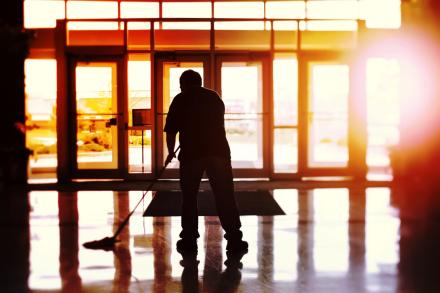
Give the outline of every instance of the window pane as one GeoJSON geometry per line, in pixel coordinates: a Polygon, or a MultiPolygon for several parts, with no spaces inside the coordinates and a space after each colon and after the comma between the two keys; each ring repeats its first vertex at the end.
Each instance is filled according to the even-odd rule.
{"type": "Polygon", "coordinates": [[[165,2],[162,4],[163,10],[163,17],[168,18],[210,18],[212,14],[211,13],[211,2],[165,2]]]}
{"type": "Polygon", "coordinates": [[[271,1],[266,3],[266,17],[271,18],[284,18],[288,19],[297,18],[305,18],[305,2],[301,1],[271,1]]]}
{"type": "Polygon", "coordinates": [[[348,106],[349,84],[349,66],[344,64],[310,63],[309,68],[310,72],[309,103],[308,116],[309,124],[308,145],[309,149],[308,164],[312,167],[346,167],[348,163],[348,106]]]}
{"type": "Polygon", "coordinates": [[[84,19],[95,19],[118,18],[118,3],[115,1],[67,1],[67,18],[84,19]]]}
{"type": "Polygon", "coordinates": [[[358,5],[357,1],[343,0],[345,1],[307,1],[307,17],[313,19],[356,19],[358,16],[358,5]]]}
{"type": "Polygon", "coordinates": [[[274,171],[277,173],[296,173],[298,166],[298,144],[297,129],[274,129],[274,152],[273,156],[274,162],[274,171]]]}
{"type": "Polygon", "coordinates": [[[56,19],[64,19],[65,16],[64,1],[57,1],[54,0],[50,1],[24,1],[24,28],[52,28],[56,27],[56,19]]]}
{"type": "Polygon", "coordinates": [[[265,23],[262,21],[218,21],[220,22],[215,22],[214,27],[215,25],[215,30],[264,30],[265,28],[265,23]]]}
{"type": "MultiPolygon", "coordinates": [[[[129,33],[130,35],[130,30],[134,31],[139,30],[150,30],[150,22],[136,21],[131,21],[130,23],[129,21],[127,25],[129,33]]],[[[149,42],[149,36],[143,38],[143,43],[147,42],[148,44],[149,42]]],[[[154,27],[159,28],[158,23],[155,23],[156,26],[154,27]]],[[[130,36],[129,37],[130,39],[130,36]]]]}
{"type": "Polygon", "coordinates": [[[129,125],[133,125],[132,120],[132,109],[151,109],[151,76],[150,72],[151,68],[151,64],[149,60],[142,61],[140,60],[128,60],[128,94],[129,98],[128,102],[129,110],[129,125]]]}
{"type": "Polygon", "coordinates": [[[216,2],[214,7],[215,11],[215,17],[218,18],[264,18],[264,3],[261,1],[256,1],[254,2],[216,2]]]}
{"type": "Polygon", "coordinates": [[[81,62],[76,65],[75,70],[75,79],[77,138],[77,159],[78,169],[118,169],[118,129],[117,125],[118,121],[117,88],[117,77],[116,62],[81,62]]]}
{"type": "MultiPolygon", "coordinates": [[[[119,22],[113,21],[68,21],[67,24],[67,31],[86,30],[119,30],[120,26],[119,22]]],[[[103,45],[104,41],[98,37],[94,38],[88,38],[90,40],[86,40],[87,38],[83,36],[82,41],[85,41],[94,42],[94,44],[99,45],[97,44],[103,45]]],[[[100,35],[101,38],[103,38],[103,35],[100,35]]]]}
{"type": "Polygon", "coordinates": [[[298,123],[298,66],[296,57],[289,57],[291,58],[275,59],[273,64],[274,72],[274,120],[275,126],[280,125],[285,125],[296,126],[298,123]]]}
{"type": "Polygon", "coordinates": [[[151,2],[121,2],[121,17],[124,18],[154,18],[159,17],[159,3],[151,2]]]}
{"type": "Polygon", "coordinates": [[[314,21],[308,21],[304,24],[306,24],[306,30],[313,31],[356,31],[357,29],[357,23],[355,20],[349,21],[351,20],[346,20],[336,21],[332,20],[324,21],[320,20],[316,20],[314,21]]]}
{"type": "Polygon", "coordinates": [[[263,168],[263,142],[262,103],[262,66],[261,62],[223,62],[221,69],[221,92],[225,107],[225,125],[227,137],[231,150],[232,168],[263,168]]]}
{"type": "Polygon", "coordinates": [[[211,26],[212,25],[208,22],[163,22],[162,27],[163,29],[186,30],[210,30],[211,26]]]}
{"type": "MultiPolygon", "coordinates": [[[[25,62],[25,81],[26,103],[26,124],[27,128],[26,135],[26,146],[33,151],[30,161],[31,175],[43,168],[47,169],[51,167],[54,172],[57,165],[57,145],[56,122],[56,94],[57,88],[56,79],[56,61],[52,59],[27,59],[25,62]]],[[[47,172],[48,170],[42,171],[47,172]]]]}
{"type": "MultiPolygon", "coordinates": [[[[285,20],[287,21],[274,21],[273,24],[274,30],[280,30],[295,31],[298,29],[298,25],[297,21],[289,21],[285,20]]],[[[295,40],[296,42],[296,39],[295,40]]]]}
{"type": "Polygon", "coordinates": [[[361,18],[366,20],[366,26],[369,28],[399,28],[401,25],[401,0],[361,0],[360,4],[361,18]]]}

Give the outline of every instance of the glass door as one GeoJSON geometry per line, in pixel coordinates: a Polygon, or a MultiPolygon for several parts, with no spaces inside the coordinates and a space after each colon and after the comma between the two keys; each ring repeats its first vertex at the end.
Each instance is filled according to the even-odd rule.
{"type": "MultiPolygon", "coordinates": [[[[179,80],[181,74],[185,71],[191,69],[199,73],[202,77],[202,86],[210,88],[209,71],[209,56],[203,55],[194,55],[184,54],[178,55],[170,53],[158,53],[155,57],[156,62],[157,90],[157,145],[156,157],[157,161],[158,171],[164,166],[164,162],[168,154],[165,134],[163,131],[168,110],[174,97],[181,91],[179,80]]],[[[177,177],[177,171],[179,167],[179,163],[176,158],[168,166],[163,176],[173,178],[177,177]]],[[[178,136],[176,142],[176,149],[178,145],[178,136]]]]}
{"type": "Polygon", "coordinates": [[[216,88],[223,100],[225,105],[225,124],[226,132],[231,151],[232,166],[234,170],[234,175],[242,177],[268,177],[268,172],[269,158],[268,115],[267,92],[268,88],[266,85],[268,74],[267,59],[265,55],[226,55],[217,57],[216,82],[216,88]]]}
{"type": "MultiPolygon", "coordinates": [[[[246,54],[240,55],[236,54],[212,56],[208,54],[186,54],[158,53],[155,57],[156,61],[157,91],[157,148],[156,157],[158,164],[158,168],[162,168],[165,159],[168,154],[163,129],[167,113],[172,100],[180,91],[179,78],[182,72],[188,69],[193,69],[201,74],[204,86],[216,90],[223,99],[225,106],[225,125],[227,137],[230,145],[234,176],[243,177],[269,177],[269,160],[268,95],[268,57],[264,54],[250,56],[246,54]]],[[[177,177],[178,161],[174,160],[169,166],[164,176],[177,177]]]]}
{"type": "Polygon", "coordinates": [[[303,97],[301,109],[303,123],[301,139],[302,139],[302,147],[300,155],[302,159],[302,169],[305,176],[310,175],[348,175],[349,161],[349,112],[350,68],[349,64],[336,59],[318,58],[304,59],[303,70],[305,84],[303,84],[303,97]]]}
{"type": "Polygon", "coordinates": [[[74,169],[76,176],[85,177],[93,176],[98,178],[102,176],[109,177],[120,177],[123,166],[123,145],[124,141],[122,135],[123,119],[121,101],[117,98],[121,95],[121,87],[118,83],[118,71],[122,63],[118,61],[100,61],[94,60],[90,61],[74,60],[73,65],[73,94],[72,101],[74,112],[74,119],[73,123],[74,135],[72,147],[74,156],[74,169]]]}

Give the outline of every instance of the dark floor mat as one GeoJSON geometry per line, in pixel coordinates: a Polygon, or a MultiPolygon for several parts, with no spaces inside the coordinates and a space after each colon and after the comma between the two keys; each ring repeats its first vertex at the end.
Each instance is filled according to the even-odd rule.
{"type": "MultiPolygon", "coordinates": [[[[275,200],[270,192],[266,191],[236,191],[235,195],[240,215],[285,215],[284,212],[275,200]]],[[[181,191],[158,191],[153,195],[153,199],[143,215],[146,216],[180,216],[181,212],[180,213],[182,198],[181,191]]],[[[204,216],[215,216],[217,215],[213,193],[209,191],[203,191],[198,193],[198,201],[199,215],[204,216]]]]}

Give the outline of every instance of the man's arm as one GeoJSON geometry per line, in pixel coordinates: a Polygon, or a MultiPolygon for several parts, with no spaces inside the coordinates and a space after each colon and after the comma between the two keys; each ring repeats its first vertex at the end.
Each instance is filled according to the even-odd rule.
{"type": "Polygon", "coordinates": [[[165,124],[164,131],[166,134],[166,142],[168,151],[168,155],[165,161],[165,166],[169,164],[175,156],[174,146],[175,147],[176,136],[179,131],[180,126],[179,123],[180,119],[179,118],[179,107],[177,106],[179,99],[179,93],[173,100],[169,108],[168,114],[166,118],[166,122],[165,124]]]}
{"type": "Polygon", "coordinates": [[[166,140],[168,152],[168,155],[165,161],[165,165],[168,165],[172,160],[175,156],[174,150],[176,137],[176,133],[166,132],[166,140]]]}

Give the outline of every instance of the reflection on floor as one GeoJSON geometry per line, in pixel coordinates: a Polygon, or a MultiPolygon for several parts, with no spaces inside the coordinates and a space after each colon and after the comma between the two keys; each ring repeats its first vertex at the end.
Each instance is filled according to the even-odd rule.
{"type": "Polygon", "coordinates": [[[278,189],[272,190],[273,196],[287,214],[283,216],[242,216],[244,236],[250,244],[249,252],[239,260],[225,254],[226,242],[222,239],[223,232],[216,217],[199,217],[199,254],[193,258],[176,253],[175,246],[180,230],[179,217],[142,218],[142,212],[149,204],[150,194],[120,237],[121,241],[113,252],[84,250],[81,243],[109,236],[141,197],[142,192],[84,191],[74,192],[38,191],[1,198],[1,282],[2,292],[116,292],[338,292],[422,292],[438,289],[434,275],[416,273],[418,263],[412,258],[423,259],[428,254],[434,258],[420,265],[432,272],[436,260],[440,259],[438,240],[431,241],[429,229],[438,229],[425,224],[421,232],[417,219],[403,220],[399,217],[398,195],[389,188],[362,188],[278,189]],[[428,249],[420,251],[417,240],[432,243],[421,247],[428,249]]]}

